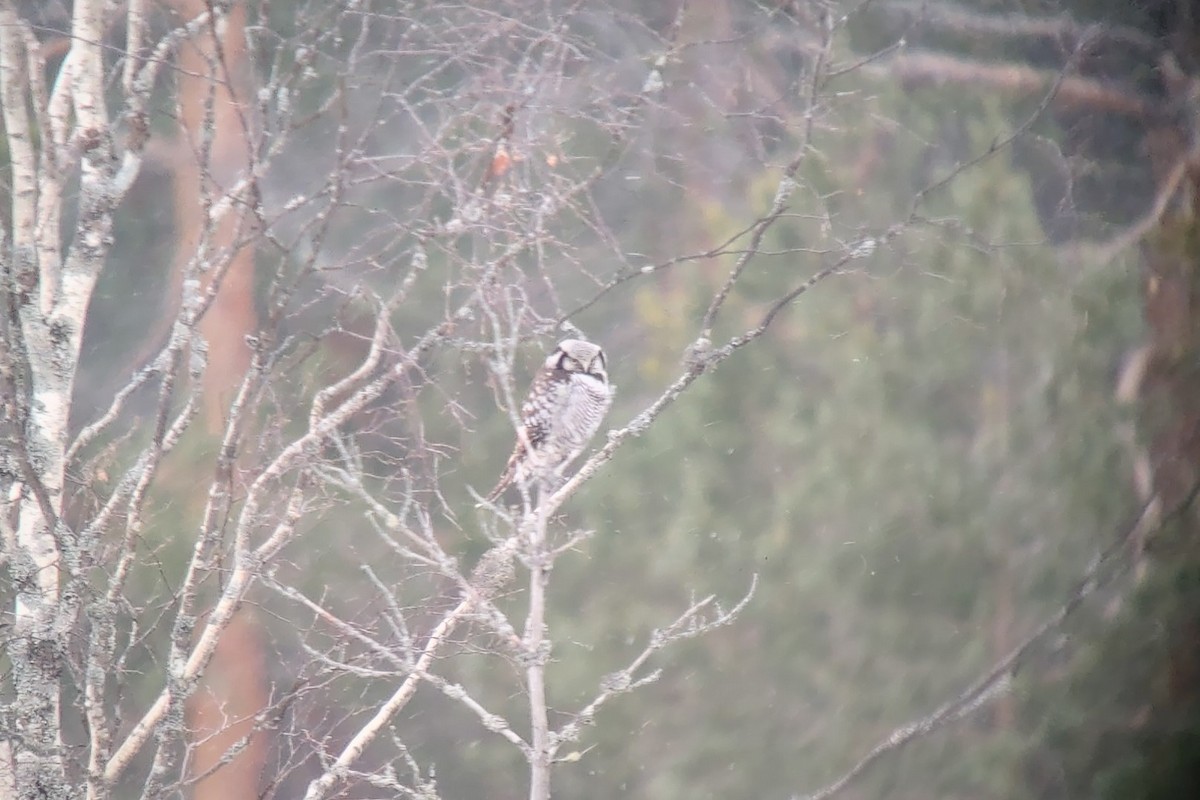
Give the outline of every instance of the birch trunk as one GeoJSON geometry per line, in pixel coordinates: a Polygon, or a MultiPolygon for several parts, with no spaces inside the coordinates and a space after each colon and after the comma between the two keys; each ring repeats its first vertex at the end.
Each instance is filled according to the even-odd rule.
{"type": "Polygon", "coordinates": [[[51,93],[41,94],[44,65],[35,36],[10,1],[0,4],[0,89],[13,178],[10,255],[4,259],[4,368],[15,476],[7,499],[16,512],[15,534],[9,543],[15,587],[13,630],[9,652],[15,696],[11,720],[18,737],[6,746],[17,798],[52,800],[71,796],[65,768],[61,720],[61,681],[65,664],[65,648],[80,611],[87,568],[87,550],[63,521],[64,477],[71,395],[89,300],[111,242],[112,213],[140,164],[133,152],[119,165],[104,99],[102,0],[79,0],[74,5],[70,51],[62,62],[51,93]],[[77,226],[64,252],[59,245],[64,176],[74,166],[77,159],[79,184],[77,226]]]}

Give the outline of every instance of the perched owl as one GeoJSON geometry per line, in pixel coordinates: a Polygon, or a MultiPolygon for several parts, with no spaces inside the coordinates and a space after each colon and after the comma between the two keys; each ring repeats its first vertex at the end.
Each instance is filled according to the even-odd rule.
{"type": "Polygon", "coordinates": [[[521,421],[524,435],[520,436],[500,480],[486,498],[492,502],[514,481],[536,480],[551,487],[560,480],[566,467],[581,453],[596,431],[611,405],[616,388],[609,383],[604,352],[598,345],[577,339],[566,339],[558,344],[535,377],[521,411],[521,421]]]}

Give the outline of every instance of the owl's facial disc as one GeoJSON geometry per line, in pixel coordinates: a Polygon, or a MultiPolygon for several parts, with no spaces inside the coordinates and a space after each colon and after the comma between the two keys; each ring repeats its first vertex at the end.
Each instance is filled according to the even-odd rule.
{"type": "Polygon", "coordinates": [[[547,358],[546,367],[574,373],[583,373],[607,383],[606,360],[603,351],[599,346],[587,341],[575,339],[567,339],[560,342],[553,353],[547,358]]]}

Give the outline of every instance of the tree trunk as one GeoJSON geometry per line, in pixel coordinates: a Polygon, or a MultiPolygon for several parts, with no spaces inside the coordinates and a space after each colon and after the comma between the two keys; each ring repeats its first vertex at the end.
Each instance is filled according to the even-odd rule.
{"type": "MultiPolygon", "coordinates": [[[[172,166],[177,242],[176,275],[182,277],[191,259],[210,257],[228,266],[210,269],[204,288],[219,278],[218,292],[198,326],[208,346],[203,392],[205,429],[213,436],[220,436],[230,396],[250,366],[250,352],[245,338],[259,327],[254,302],[254,248],[237,244],[248,233],[248,214],[229,212],[218,225],[208,225],[204,197],[221,195],[251,168],[252,128],[246,86],[251,69],[246,54],[244,3],[231,7],[217,41],[210,27],[179,49],[178,100],[185,144],[175,149],[176,158],[172,166]]],[[[202,685],[187,703],[188,729],[193,748],[192,774],[209,776],[197,783],[194,798],[255,797],[268,746],[263,734],[253,735],[257,716],[267,705],[266,655],[259,623],[252,614],[239,609],[215,650],[202,685]],[[237,754],[222,763],[236,746],[237,754]]],[[[208,10],[205,0],[174,0],[173,5],[184,19],[193,19],[208,10]]]]}
{"type": "Polygon", "coordinates": [[[111,242],[112,213],[140,165],[138,154],[130,150],[119,165],[104,100],[102,0],[78,0],[73,9],[71,48],[48,106],[50,140],[30,122],[26,65],[31,41],[11,1],[0,6],[0,80],[13,175],[11,256],[5,275],[6,358],[10,420],[16,429],[18,478],[9,495],[17,510],[13,572],[16,594],[9,652],[15,696],[13,725],[21,734],[12,757],[18,798],[44,800],[68,797],[60,716],[60,682],[65,662],[65,644],[78,616],[87,578],[86,550],[62,520],[69,410],[85,317],[94,285],[111,242]],[[61,251],[58,202],[62,195],[68,143],[81,149],[77,224],[64,255],[61,251]],[[55,99],[69,95],[70,104],[56,104],[55,99]]]}

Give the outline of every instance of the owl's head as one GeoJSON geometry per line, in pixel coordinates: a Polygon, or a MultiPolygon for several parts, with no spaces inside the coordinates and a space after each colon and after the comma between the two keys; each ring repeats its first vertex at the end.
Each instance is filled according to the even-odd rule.
{"type": "Polygon", "coordinates": [[[586,374],[608,383],[605,355],[601,347],[593,343],[577,339],[562,340],[544,362],[546,368],[586,374]]]}

